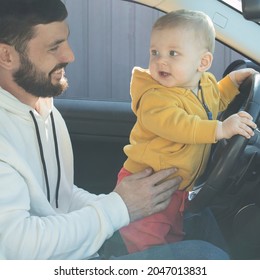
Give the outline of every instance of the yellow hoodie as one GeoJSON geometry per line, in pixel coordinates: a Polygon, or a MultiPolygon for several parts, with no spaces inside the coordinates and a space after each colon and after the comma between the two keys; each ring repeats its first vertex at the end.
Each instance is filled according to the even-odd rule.
{"type": "Polygon", "coordinates": [[[215,138],[217,123],[216,119],[219,112],[224,110],[239,91],[228,76],[223,79],[218,83],[213,75],[209,73],[203,73],[200,84],[202,88],[205,102],[213,116],[213,120],[208,120],[207,114],[201,102],[201,96],[196,96],[191,90],[178,87],[167,88],[161,85],[150,76],[149,71],[144,69],[135,67],[133,71],[130,90],[132,99],[132,110],[138,118],[130,134],[130,144],[124,147],[124,151],[128,158],[124,164],[124,168],[133,173],[140,171],[149,166],[156,171],[174,166],[178,168],[178,173],[183,179],[180,189],[191,190],[195,179],[202,174],[206,166],[210,152],[211,144],[216,142],[215,138]]]}

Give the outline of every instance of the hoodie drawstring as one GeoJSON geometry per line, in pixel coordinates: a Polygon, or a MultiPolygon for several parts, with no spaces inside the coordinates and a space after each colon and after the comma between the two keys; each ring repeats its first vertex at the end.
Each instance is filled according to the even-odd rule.
{"type": "Polygon", "coordinates": [[[58,173],[56,187],[55,200],[56,198],[56,208],[58,208],[58,201],[59,191],[61,175],[61,171],[60,162],[59,153],[57,137],[55,125],[53,114],[51,111],[50,117],[51,115],[52,128],[54,139],[55,149],[57,165],[58,173]]]}
{"type": "MultiPolygon", "coordinates": [[[[38,144],[40,152],[41,160],[44,172],[45,179],[47,192],[47,198],[50,203],[50,190],[48,176],[46,164],[44,156],[43,148],[41,139],[38,125],[35,117],[32,111],[29,112],[31,115],[35,126],[38,144]]],[[[58,208],[58,199],[60,183],[61,173],[60,163],[59,154],[57,137],[53,113],[51,112],[50,114],[51,118],[53,135],[54,139],[55,150],[57,165],[58,171],[58,175],[57,180],[55,197],[56,201],[56,208],[58,208]]]]}

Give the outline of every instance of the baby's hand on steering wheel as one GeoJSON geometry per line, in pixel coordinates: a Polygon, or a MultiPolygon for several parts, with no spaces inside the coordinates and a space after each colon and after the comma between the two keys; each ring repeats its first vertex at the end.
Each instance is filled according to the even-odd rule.
{"type": "Polygon", "coordinates": [[[237,113],[232,115],[222,122],[219,121],[218,124],[216,134],[216,139],[217,141],[223,139],[228,139],[235,135],[241,135],[249,139],[250,138],[254,135],[254,131],[253,130],[257,127],[255,123],[254,124],[253,119],[251,115],[244,111],[241,111],[237,113]]]}
{"type": "Polygon", "coordinates": [[[250,76],[258,73],[255,69],[251,68],[244,68],[246,69],[241,69],[233,71],[230,74],[229,72],[229,76],[233,83],[238,87],[242,84],[245,79],[250,76]]]}

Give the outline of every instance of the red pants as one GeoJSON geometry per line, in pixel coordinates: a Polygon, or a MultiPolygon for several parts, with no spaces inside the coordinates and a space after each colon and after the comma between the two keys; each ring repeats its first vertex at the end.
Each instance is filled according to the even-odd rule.
{"type": "MultiPolygon", "coordinates": [[[[127,226],[121,229],[120,232],[129,253],[131,253],[144,250],[152,246],[161,244],[177,242],[182,240],[184,235],[183,228],[183,214],[185,202],[188,194],[186,191],[180,191],[176,190],[173,195],[171,202],[165,210],[155,214],[149,216],[141,220],[136,221],[131,223],[127,226]]],[[[131,173],[126,170],[127,169],[122,168],[118,175],[118,183],[125,177],[130,175],[131,173]]]]}

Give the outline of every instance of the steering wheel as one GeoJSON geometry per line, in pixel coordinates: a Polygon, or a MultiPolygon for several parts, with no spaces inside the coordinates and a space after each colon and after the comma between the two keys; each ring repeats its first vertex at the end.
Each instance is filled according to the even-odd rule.
{"type": "MultiPolygon", "coordinates": [[[[246,146],[248,145],[249,139],[239,135],[235,135],[225,143],[224,147],[220,140],[216,145],[215,150],[218,150],[219,154],[216,161],[211,160],[208,164],[209,174],[207,178],[200,186],[200,190],[196,196],[190,201],[189,207],[189,211],[194,212],[198,212],[211,203],[214,197],[225,189],[225,185],[234,168],[245,150],[246,146]]],[[[224,113],[221,117],[222,120],[237,112],[242,109],[247,112],[253,117],[253,121],[259,126],[260,124],[259,120],[260,108],[260,74],[255,74],[246,79],[240,87],[240,92],[230,104],[224,113]]]]}

